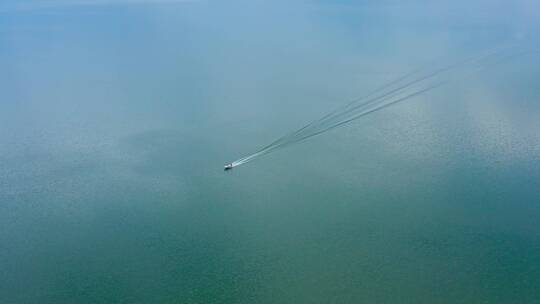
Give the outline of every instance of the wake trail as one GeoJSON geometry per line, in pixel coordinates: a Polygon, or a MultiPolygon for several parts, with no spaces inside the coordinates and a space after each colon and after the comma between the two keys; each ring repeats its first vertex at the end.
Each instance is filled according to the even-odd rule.
{"type": "MultiPolygon", "coordinates": [[[[363,97],[355,99],[318,119],[313,121],[298,129],[275,140],[252,154],[232,162],[230,166],[235,167],[251,161],[259,157],[319,135],[346,124],[372,113],[398,103],[418,96],[454,81],[459,81],[473,74],[493,66],[505,60],[518,56],[524,52],[509,54],[502,48],[497,48],[480,55],[472,56],[466,59],[426,72],[422,69],[418,69],[394,80],[374,90],[363,97]],[[458,73],[465,73],[465,77],[458,73]],[[448,76],[439,80],[441,76],[448,76]]],[[[511,46],[506,50],[515,48],[511,46]]]]}

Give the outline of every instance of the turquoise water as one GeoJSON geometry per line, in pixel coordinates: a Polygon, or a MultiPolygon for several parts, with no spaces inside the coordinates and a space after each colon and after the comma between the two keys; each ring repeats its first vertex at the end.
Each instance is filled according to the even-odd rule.
{"type": "Polygon", "coordinates": [[[535,53],[522,56],[467,79],[365,117],[346,126],[266,156],[224,173],[223,164],[251,153],[280,136],[389,81],[420,66],[463,58],[504,44],[538,50],[540,6],[533,1],[412,1],[301,1],[293,3],[277,1],[223,2],[211,1],[5,1],[0,4],[0,262],[0,303],[540,303],[540,61],[535,53]]]}

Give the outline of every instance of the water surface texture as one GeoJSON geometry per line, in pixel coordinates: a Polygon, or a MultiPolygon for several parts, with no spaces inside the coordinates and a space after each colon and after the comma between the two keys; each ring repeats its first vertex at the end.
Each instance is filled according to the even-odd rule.
{"type": "Polygon", "coordinates": [[[531,52],[478,74],[369,115],[350,124],[260,158],[226,173],[222,165],[258,150],[280,136],[413,69],[471,56],[499,46],[515,45],[528,50],[540,50],[540,4],[536,1],[463,0],[453,1],[306,1],[54,0],[30,1],[2,0],[0,8],[0,303],[441,303],[540,303],[540,54],[531,52]]]}

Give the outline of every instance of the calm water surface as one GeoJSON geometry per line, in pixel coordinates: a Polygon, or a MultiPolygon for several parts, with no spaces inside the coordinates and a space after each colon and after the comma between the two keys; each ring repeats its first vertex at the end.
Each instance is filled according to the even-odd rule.
{"type": "Polygon", "coordinates": [[[381,111],[309,141],[269,155],[225,174],[223,164],[255,151],[285,133],[386,82],[417,67],[462,58],[506,43],[539,50],[540,5],[535,1],[363,1],[133,1],[23,1],[7,0],[0,5],[0,303],[540,303],[540,55],[524,55],[483,73],[381,111]]]}

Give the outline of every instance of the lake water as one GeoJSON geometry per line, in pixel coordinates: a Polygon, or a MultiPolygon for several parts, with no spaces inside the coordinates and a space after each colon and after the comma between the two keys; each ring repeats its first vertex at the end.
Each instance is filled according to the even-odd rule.
{"type": "Polygon", "coordinates": [[[516,45],[529,50],[540,49],[540,5],[535,1],[357,1],[193,1],[63,0],[25,1],[6,0],[0,4],[0,303],[502,303],[540,303],[540,54],[531,52],[486,71],[378,112],[300,144],[272,153],[226,173],[222,165],[251,153],[280,136],[397,77],[419,67],[466,57],[502,45],[516,45]]]}

